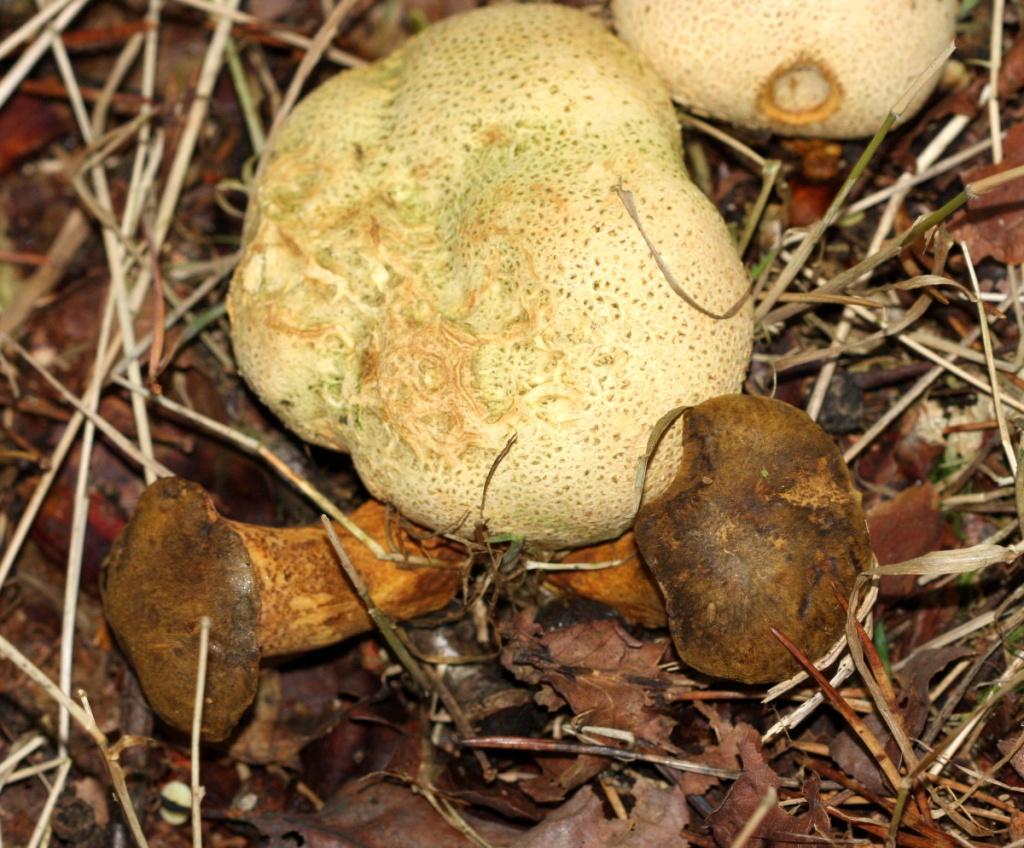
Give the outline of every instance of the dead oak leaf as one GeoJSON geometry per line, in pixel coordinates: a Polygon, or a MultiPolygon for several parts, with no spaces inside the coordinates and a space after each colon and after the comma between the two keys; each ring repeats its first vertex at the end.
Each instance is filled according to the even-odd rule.
{"type": "MultiPolygon", "coordinates": [[[[752,817],[758,812],[758,808],[771,790],[777,791],[781,783],[778,776],[765,761],[755,740],[747,739],[739,744],[743,771],[719,808],[705,821],[719,846],[730,846],[752,817]]],[[[773,848],[777,846],[806,845],[810,834],[829,835],[830,823],[819,795],[820,781],[815,774],[803,786],[808,805],[808,811],[796,816],[788,814],[777,806],[770,808],[746,844],[747,848],[773,848]]]]}
{"type": "Polygon", "coordinates": [[[584,716],[586,724],[632,732],[640,741],[668,750],[674,750],[668,739],[675,722],[664,713],[665,706],[680,690],[673,678],[659,668],[665,646],[636,640],[615,620],[601,620],[545,631],[526,616],[520,616],[503,652],[502,663],[520,679],[542,687],[536,700],[552,711],[567,703],[576,716],[584,716]]]}
{"type": "MultiPolygon", "coordinates": [[[[955,238],[968,244],[974,262],[991,255],[1001,263],[1014,264],[1024,262],[1024,181],[1018,179],[968,201],[966,212],[957,213],[949,228],[955,238]]],[[[1008,131],[1004,145],[1005,158],[1000,164],[969,168],[960,175],[966,184],[1024,164],[1024,124],[1016,124],[1008,131]]]]}
{"type": "Polygon", "coordinates": [[[662,848],[666,846],[685,848],[689,844],[679,834],[690,823],[685,797],[678,787],[664,787],[641,776],[622,799],[630,803],[627,818],[621,819],[607,816],[603,799],[593,790],[585,787],[549,815],[547,819],[534,827],[512,844],[509,848],[549,848],[553,846],[585,846],[589,848],[662,848]]]}

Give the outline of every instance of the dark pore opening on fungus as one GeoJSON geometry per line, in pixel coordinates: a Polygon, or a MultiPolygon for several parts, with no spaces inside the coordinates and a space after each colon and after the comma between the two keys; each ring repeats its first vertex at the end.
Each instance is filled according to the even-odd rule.
{"type": "Polygon", "coordinates": [[[779,400],[728,394],[693,407],[684,414],[684,455],[676,478],[664,493],[644,504],[638,513],[634,532],[640,549],[664,595],[672,636],[681,659],[700,672],[747,683],[763,683],[781,680],[800,670],[798,664],[772,634],[771,627],[784,632],[811,661],[825,653],[844,630],[845,614],[831,587],[848,596],[859,573],[868,565],[872,556],[859,494],[852,486],[848,470],[834,442],[805,413],[779,400]]]}

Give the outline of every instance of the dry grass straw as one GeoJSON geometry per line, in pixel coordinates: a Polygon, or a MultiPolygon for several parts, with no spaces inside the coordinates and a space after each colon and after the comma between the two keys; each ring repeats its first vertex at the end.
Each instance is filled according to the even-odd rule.
{"type": "MultiPolygon", "coordinates": [[[[92,449],[98,434],[117,447],[149,479],[171,473],[154,460],[147,412],[156,403],[256,456],[383,559],[394,559],[264,444],[148,391],[140,365],[154,338],[135,340],[133,319],[152,287],[169,296],[160,274],[205,276],[188,300],[173,304],[163,321],[166,328],[190,321],[189,337],[202,332],[204,319],[191,311],[230,274],[233,258],[198,269],[159,268],[154,260],[170,238],[186,177],[207,117],[209,99],[225,61],[231,71],[254,150],[266,148],[251,81],[240,70],[231,24],[258,27],[281,42],[308,51],[290,88],[281,96],[266,73],[257,77],[277,115],[269,137],[293,105],[309,73],[321,59],[353,66],[361,62],[329,45],[354,3],[343,0],[313,40],[270,25],[238,10],[238,1],[182,0],[209,15],[213,28],[182,134],[162,181],[160,175],[167,162],[164,138],[149,109],[112,127],[111,102],[130,70],[141,67],[142,96],[156,100],[155,81],[160,49],[161,2],[151,1],[144,18],[152,26],[126,43],[91,114],[85,105],[72,62],[59,37],[89,0],[54,0],[0,43],[0,58],[22,51],[0,82],[0,108],[45,55],[51,54],[68,90],[83,146],[75,184],[85,208],[100,223],[112,289],[100,320],[101,339],[91,381],[82,397],[76,397],[18,345],[8,347],[48,380],[73,412],[31,495],[0,562],[0,587],[8,577],[48,492],[74,445],[82,447],[75,498],[61,640],[59,686],[49,679],[12,644],[0,636],[0,652],[61,705],[60,743],[66,745],[72,721],[89,735],[103,754],[134,840],[146,844],[129,801],[117,757],[132,737],[111,746],[87,709],[70,698],[78,584],[85,538],[92,449]],[[110,381],[130,391],[138,436],[136,443],[125,438],[98,414],[100,393],[110,381]],[[107,181],[105,161],[128,143],[133,164],[129,190],[118,208],[107,181]]],[[[780,252],[787,265],[774,276],[766,269],[756,312],[768,328],[806,315],[810,302],[834,301],[846,304],[839,323],[828,329],[829,346],[815,353],[824,364],[809,407],[816,414],[840,359],[896,337],[912,360],[934,363],[875,424],[845,451],[848,462],[866,451],[881,433],[946,374],[963,381],[993,399],[1005,463],[1015,473],[1017,459],[1004,407],[1024,412],[1024,402],[1005,388],[999,373],[1020,369],[1022,348],[1010,363],[996,360],[989,338],[988,317],[979,305],[977,328],[957,343],[907,325],[887,326],[884,306],[892,304],[885,292],[865,293],[861,290],[873,271],[952,210],[942,208],[883,249],[896,212],[908,193],[987,149],[998,162],[1003,148],[999,104],[993,95],[985,104],[991,123],[990,139],[945,156],[967,125],[966,118],[952,118],[918,158],[916,174],[904,173],[894,185],[846,206],[846,200],[884,133],[873,142],[821,224],[789,241],[796,249],[780,252]],[[848,272],[826,281],[809,260],[832,224],[849,214],[871,212],[883,202],[869,257],[848,272]],[[820,296],[793,303],[793,284],[809,278],[820,296]]],[[[950,775],[954,757],[970,758],[970,748],[993,709],[1022,682],[1022,658],[1004,647],[1004,637],[1024,624],[1017,592],[996,609],[975,616],[920,646],[918,651],[981,640],[986,658],[1005,653],[1004,670],[993,680],[985,679],[981,661],[962,660],[933,689],[933,698],[955,699],[973,685],[985,684],[988,690],[971,716],[936,715],[923,740],[910,739],[901,724],[888,677],[862,627],[851,617],[847,637],[850,646],[829,679],[815,670],[816,687],[795,680],[773,694],[798,705],[767,735],[776,736],[792,729],[822,702],[823,692],[869,744],[889,778],[896,796],[887,839],[894,841],[897,827],[908,820],[931,833],[944,821],[957,845],[988,836],[981,820],[1005,821],[1005,788],[994,782],[995,767],[970,771],[962,784],[950,775]],[[898,768],[865,730],[857,708],[877,710],[898,744],[904,766],[898,768]],[[868,703],[840,688],[856,668],[869,691],[868,703]]],[[[850,603],[870,612],[874,577],[901,574],[932,582],[1018,561],[1024,542],[1002,544],[1002,537],[987,543],[879,568],[867,576],[850,603]]],[[[0,317],[0,331],[11,334],[35,302],[53,288],[88,231],[85,216],[74,213],[50,249],[47,262],[25,285],[21,301],[0,317]]],[[[45,744],[39,735],[15,741],[0,764],[0,797],[10,782],[54,776],[32,844],[40,844],[72,763],[63,755],[35,767],[21,765],[45,744]]],[[[758,206],[767,203],[777,175],[759,154],[734,142],[728,134],[693,119],[689,122],[768,171],[758,206]]],[[[198,734],[193,733],[193,844],[201,845],[198,734]]],[[[1002,2],[997,2],[990,79],[998,75],[1002,2]]],[[[672,768],[708,772],[706,767],[668,758],[644,757],[672,768]]],[[[1017,289],[999,305],[1020,316],[1017,289]]],[[[973,192],[983,192],[1001,180],[975,183],[973,192]]],[[[749,243],[758,216],[754,215],[742,240],[749,243]]],[[[460,820],[451,809],[442,811],[457,827],[460,820]]],[[[1001,532],[1008,538],[1018,525],[1010,522],[1001,532]]],[[[981,291],[972,278],[972,294],[980,303],[981,291]]],[[[207,337],[222,362],[230,359],[207,337]]],[[[17,375],[19,363],[11,362],[7,373],[17,375]]],[[[723,780],[737,773],[720,769],[723,780]]],[[[1004,487],[997,496],[1013,500],[1004,487]]]]}

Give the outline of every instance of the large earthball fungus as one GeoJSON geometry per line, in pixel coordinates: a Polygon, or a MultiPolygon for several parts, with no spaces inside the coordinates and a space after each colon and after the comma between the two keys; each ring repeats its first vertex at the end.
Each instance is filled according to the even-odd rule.
{"type": "MultiPolygon", "coordinates": [[[[643,60],[586,14],[560,5],[509,4],[473,11],[436,23],[381,63],[341,73],[300,102],[275,139],[250,203],[243,256],[228,298],[237,364],[256,392],[289,427],[309,442],[349,452],[368,490],[422,525],[469,534],[482,517],[491,533],[519,533],[539,548],[573,547],[620,535],[632,523],[634,476],[652,426],[668,409],[738,389],[747,367],[753,330],[750,304],[721,319],[743,296],[748,283],[725,225],[683,170],[679,130],[667,89],[643,60]],[[696,309],[673,291],[615,189],[631,191],[644,229],[696,309]]],[[[648,491],[657,494],[669,484],[680,456],[678,438],[658,453],[650,467],[648,491]]]]}
{"type": "Polygon", "coordinates": [[[848,469],[834,443],[802,410],[769,398],[734,395],[710,400],[684,412],[684,459],[676,479],[663,494],[645,503],[638,512],[635,529],[636,541],[664,596],[671,634],[680,657],[691,667],[708,674],[748,683],[776,682],[800,670],[798,664],[770,631],[773,627],[787,635],[812,662],[825,653],[844,631],[845,614],[834,592],[848,596],[858,575],[871,563],[871,549],[859,493],[852,486],[848,469]]]}
{"type": "MultiPolygon", "coordinates": [[[[624,40],[647,58],[671,87],[674,98],[689,108],[742,126],[807,137],[845,138],[873,135],[901,96],[954,38],[958,0],[689,0],[612,0],[616,28],[624,40]]],[[[905,114],[915,113],[932,92],[938,73],[917,95],[905,114]]]]}

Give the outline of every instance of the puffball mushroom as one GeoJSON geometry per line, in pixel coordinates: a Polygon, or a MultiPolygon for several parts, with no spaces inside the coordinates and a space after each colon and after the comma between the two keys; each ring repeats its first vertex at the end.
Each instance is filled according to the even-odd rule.
{"type": "MultiPolygon", "coordinates": [[[[623,39],[651,62],[681,104],[702,113],[753,129],[766,129],[785,136],[850,138],[874,134],[902,95],[954,38],[958,0],[719,0],[612,0],[615,26],[623,39]]],[[[917,95],[904,115],[918,111],[938,81],[939,73],[917,95]]]]}
{"type": "MultiPolygon", "coordinates": [[[[166,478],[147,486],[129,523],[116,540],[102,568],[101,587],[105,615],[155,712],[171,726],[186,732],[191,728],[198,662],[199,622],[204,615],[212,621],[201,738],[209,742],[225,739],[256,696],[260,658],[311,650],[374,629],[364,604],[343,572],[323,527],[275,528],[250,525],[221,518],[203,487],[179,478],[166,478]]],[[[454,596],[460,582],[460,569],[401,569],[395,563],[379,560],[361,543],[340,529],[339,537],[378,607],[400,619],[414,618],[445,606],[454,596]]],[[[371,501],[352,514],[355,521],[382,541],[384,507],[371,501]]],[[[432,553],[451,559],[452,552],[434,543],[432,553]]]]}
{"type": "MultiPolygon", "coordinates": [[[[349,453],[368,490],[419,524],[471,534],[482,513],[489,532],[521,534],[537,547],[563,548],[617,537],[632,524],[635,469],[653,425],[668,409],[739,389],[753,340],[750,304],[725,321],[703,314],[673,292],[616,192],[618,183],[632,193],[644,228],[686,293],[710,313],[722,314],[743,297],[748,283],[725,225],[683,170],[679,130],[667,90],[646,63],[586,14],[564,6],[514,3],[477,10],[436,23],[384,61],[340,74],[313,92],[293,111],[276,138],[250,203],[242,258],[228,298],[237,363],[248,382],[284,423],[307,441],[349,453]]],[[[675,444],[653,458],[648,489],[656,494],[670,482],[680,453],[675,444]]]]}
{"type": "Polygon", "coordinates": [[[668,491],[640,506],[634,536],[664,596],[671,634],[680,657],[691,667],[710,675],[748,683],[778,682],[799,670],[799,665],[771,633],[772,626],[780,630],[812,661],[824,654],[844,631],[845,615],[832,586],[848,597],[857,576],[871,562],[871,549],[859,493],[853,488],[846,465],[832,440],[803,412],[778,400],[732,394],[708,401],[684,412],[684,461],[668,491]]]}

